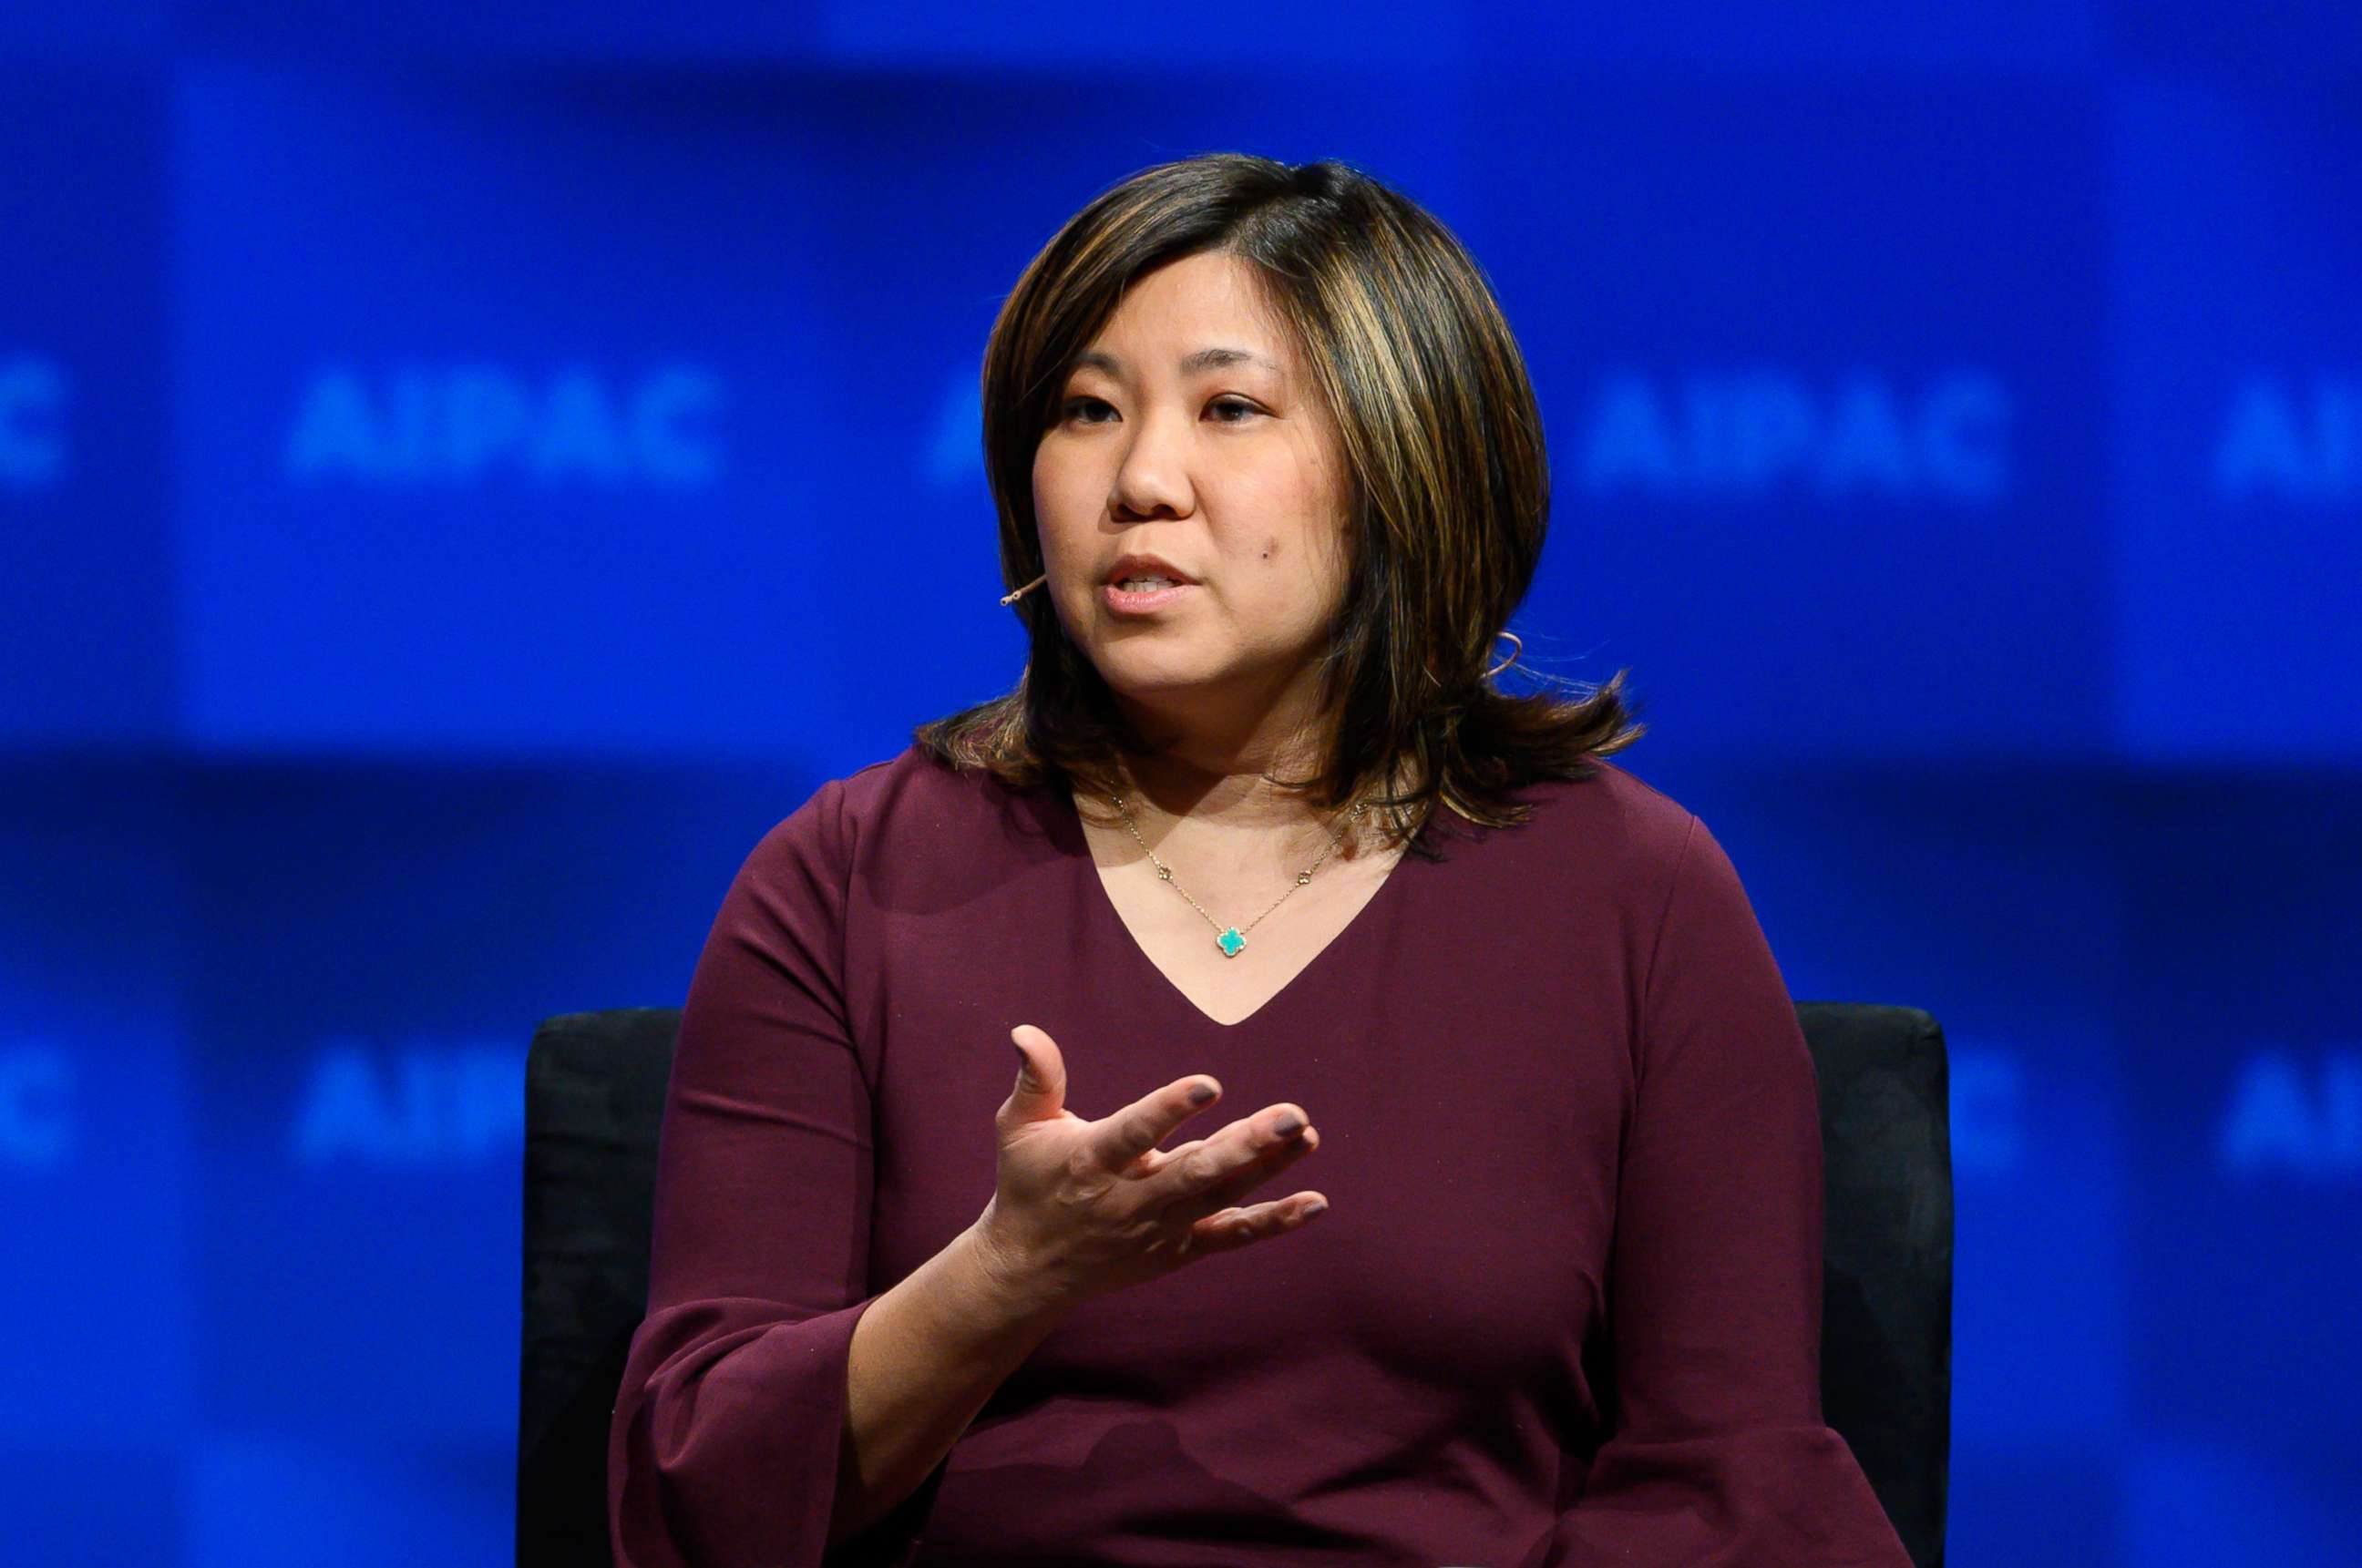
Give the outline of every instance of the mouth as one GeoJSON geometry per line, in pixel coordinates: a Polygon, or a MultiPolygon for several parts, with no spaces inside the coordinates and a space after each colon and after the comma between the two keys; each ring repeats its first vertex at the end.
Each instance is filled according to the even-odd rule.
{"type": "Polygon", "coordinates": [[[1118,614],[1146,614],[1160,611],[1180,600],[1197,585],[1152,575],[1143,575],[1102,584],[1102,602],[1118,614]]]}

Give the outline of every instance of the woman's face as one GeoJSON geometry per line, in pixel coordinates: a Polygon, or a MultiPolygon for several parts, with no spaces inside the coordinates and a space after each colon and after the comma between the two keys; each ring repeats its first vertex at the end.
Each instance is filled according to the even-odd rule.
{"type": "Polygon", "coordinates": [[[1224,710],[1275,709],[1308,701],[1310,668],[1343,597],[1346,565],[1341,466],[1333,427],[1284,329],[1256,297],[1248,263],[1224,253],[1198,253],[1138,278],[1067,379],[1033,463],[1033,495],[1050,592],[1064,628],[1120,698],[1184,728],[1224,710]],[[1179,591],[1147,599],[1110,596],[1109,577],[1121,557],[1152,553],[1188,580],[1179,591]]]}

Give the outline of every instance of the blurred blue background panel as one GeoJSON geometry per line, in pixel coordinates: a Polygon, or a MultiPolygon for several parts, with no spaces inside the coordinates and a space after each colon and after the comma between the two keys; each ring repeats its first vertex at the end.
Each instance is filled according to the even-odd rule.
{"type": "Polygon", "coordinates": [[[1457,96],[1412,94],[1375,105],[1346,84],[1311,85],[1285,102],[1248,83],[1209,86],[1191,118],[1108,147],[1062,143],[1053,131],[1089,85],[1077,80],[844,82],[766,73],[631,77],[587,69],[351,83],[337,71],[218,67],[192,76],[182,94],[191,170],[183,202],[186,708],[191,740],[215,749],[781,755],[830,734],[848,767],[899,748],[912,722],[1004,690],[1023,657],[1002,591],[978,442],[977,361],[1002,297],[1065,208],[1138,164],[1246,138],[1314,158],[1347,145],[1441,183],[1437,152],[1400,127],[1406,102],[1448,118],[1457,96]]]}
{"type": "Polygon", "coordinates": [[[1827,0],[1803,6],[1769,0],[1668,0],[1644,6],[1604,5],[1523,7],[1394,1],[1343,9],[1314,0],[1279,0],[1255,8],[1251,27],[1229,17],[1184,8],[1126,12],[1073,0],[1006,10],[932,0],[887,7],[834,0],[826,8],[825,44],[839,57],[939,61],[1260,64],[1283,58],[1311,71],[1402,65],[1426,70],[1466,61],[1482,74],[1499,62],[1547,61],[1683,67],[1838,66],[1882,71],[1922,66],[2067,67],[2094,58],[2103,35],[2099,0],[1982,0],[1960,6],[1903,8],[1869,0],[1827,0]]]}
{"type": "Polygon", "coordinates": [[[580,0],[562,6],[535,0],[414,0],[394,6],[352,6],[331,0],[175,0],[177,32],[191,44],[248,55],[342,60],[366,65],[447,59],[688,61],[789,60],[811,51],[822,9],[814,0],[723,0],[684,6],[652,6],[629,0],[580,0]]]}
{"type": "Polygon", "coordinates": [[[1498,284],[1537,381],[1554,456],[1553,538],[1520,624],[1547,634],[1528,649],[1540,668],[1594,680],[1627,665],[1661,726],[1651,745],[1756,756],[2094,758],[2108,750],[2107,635],[2093,610],[2104,583],[2104,536],[2097,521],[2101,144],[2096,106],[2085,88],[2018,82],[1952,83],[1938,95],[1889,83],[1827,84],[1558,76],[1539,64],[1478,102],[1468,142],[1497,150],[1471,172],[1469,241],[1498,284]],[[1543,164],[1506,154],[1521,144],[1552,149],[1543,164]]]}
{"type": "Polygon", "coordinates": [[[2269,1564],[2273,1568],[2350,1568],[2355,1553],[2356,1527],[2351,1454],[2312,1448],[2262,1454],[2214,1435],[2142,1436],[2128,1443],[2121,1469],[2125,1550],[2129,1562],[2160,1564],[2269,1564]]]}
{"type": "Polygon", "coordinates": [[[163,270],[163,87],[154,65],[131,60],[73,60],[0,53],[0,744],[138,745],[162,739],[171,729],[175,687],[171,547],[167,508],[172,476],[164,463],[163,270]]]}
{"type": "MultiPolygon", "coordinates": [[[[2127,997],[2127,1032],[2148,1068],[2129,1080],[2128,1115],[2148,1200],[2130,1216],[2134,1296],[2141,1301],[2138,1400],[2145,1425],[2178,1438],[2219,1442],[2227,1431],[2253,1433],[2267,1454],[2362,1453],[2362,1359],[2355,1356],[2350,1312],[2323,1310],[2332,1297],[2353,1298],[2356,1238],[2362,1235],[2362,1031],[2352,1007],[2356,954],[2362,951],[2362,793],[2342,778],[2297,777],[2229,787],[2198,781],[2145,789],[2126,812],[2159,854],[2127,859],[2135,972],[2173,977],[2127,997]]],[[[2348,1485],[2338,1496],[2347,1542],[2362,1538],[2362,1499],[2348,1485]]]]}
{"type": "Polygon", "coordinates": [[[0,1442],[52,1440],[135,1444],[178,1438],[188,1417],[192,1349],[186,1313],[189,1132],[181,1032],[188,889],[180,874],[181,801],[170,777],[105,763],[66,761],[0,770],[0,1249],[13,1342],[39,1352],[0,1358],[0,1442]]]}
{"type": "MultiPolygon", "coordinates": [[[[1471,0],[1421,4],[1385,0],[1343,10],[1318,0],[1274,0],[1239,15],[1182,7],[1114,8],[1083,0],[1045,0],[1020,7],[978,6],[954,0],[913,0],[889,6],[831,0],[822,7],[821,43],[835,60],[955,67],[1014,66],[1021,70],[1146,66],[1162,72],[1238,67],[1264,72],[1282,64],[1295,75],[1351,74],[1375,68],[1449,69],[1460,65],[1474,47],[1474,33],[1502,21],[1471,0]]],[[[1164,128],[1189,112],[1167,95],[1213,85],[1166,80],[1160,87],[1136,78],[1100,77],[1076,101],[1070,134],[1098,141],[1139,127],[1153,101],[1154,124],[1164,128]]],[[[1579,50],[1585,27],[1568,22],[1560,43],[1579,50]]]]}
{"type": "Polygon", "coordinates": [[[191,1430],[197,1352],[192,1296],[190,1130],[181,1016],[182,935],[191,914],[176,856],[184,826],[170,778],[105,763],[65,761],[0,768],[0,1299],[8,1353],[0,1356],[0,1509],[12,1561],[171,1562],[181,1504],[180,1456],[191,1430]]]}
{"type": "Polygon", "coordinates": [[[444,1443],[411,1442],[380,1447],[346,1439],[292,1439],[270,1434],[229,1433],[211,1437],[193,1450],[187,1463],[185,1530],[176,1561],[185,1568],[317,1568],[321,1564],[491,1564],[512,1560],[504,1549],[513,1505],[506,1481],[513,1452],[444,1443]]]}
{"type": "Polygon", "coordinates": [[[2121,186],[2114,255],[2115,485],[2114,496],[2122,744],[2130,756],[2166,761],[2219,762],[2227,753],[2313,763],[2362,761],[2362,707],[2350,680],[2362,663],[2362,99],[2351,86],[2272,94],[2158,74],[2127,73],[2114,88],[2113,127],[2121,186]]]}
{"type": "Polygon", "coordinates": [[[2166,68],[2185,75],[2215,80],[2244,79],[2264,93],[2277,94],[2308,82],[2319,87],[2362,70],[2362,10],[2346,0],[2284,0],[2260,6],[2239,0],[2108,0],[2110,51],[2120,65],[2166,68]]]}
{"type": "Polygon", "coordinates": [[[514,1442],[524,1060],[535,1024],[557,1012],[679,1002],[728,883],[749,848],[817,785],[807,772],[540,767],[493,770],[278,764],[200,769],[189,782],[188,878],[214,917],[188,939],[203,1333],[208,1349],[200,1397],[209,1430],[279,1436],[320,1447],[453,1443],[492,1449],[514,1442]]]}
{"type": "MultiPolygon", "coordinates": [[[[1341,10],[1320,0],[1275,0],[1253,10],[1251,26],[1225,15],[1178,10],[1119,10],[1065,0],[1013,7],[964,6],[943,0],[877,7],[845,0],[733,0],[673,9],[606,0],[554,7],[520,0],[421,0],[404,6],[356,11],[321,0],[179,0],[172,12],[180,37],[210,47],[362,60],[432,55],[659,61],[888,61],[968,67],[1153,64],[1168,69],[1285,62],[1302,70],[1429,69],[1463,60],[1554,58],[1662,67],[1833,66],[1869,71],[1969,67],[2058,70],[2088,65],[2101,55],[2109,30],[2102,0],[1976,0],[1971,4],[1918,9],[1846,0],[1799,6],[1769,0],[1675,0],[1643,7],[1595,5],[1527,9],[1392,0],[1341,10]]],[[[2329,0],[2307,0],[2328,26],[2329,0]]]]}
{"type": "Polygon", "coordinates": [[[51,51],[88,55],[119,50],[132,51],[160,50],[168,42],[170,0],[12,0],[0,9],[0,50],[25,50],[25,61],[52,59],[51,51]]]}
{"type": "Polygon", "coordinates": [[[783,82],[760,116],[618,120],[458,77],[359,80],[332,72],[222,64],[187,72],[178,104],[184,175],[178,195],[187,733],[206,747],[493,751],[718,747],[804,729],[833,668],[777,634],[826,614],[833,532],[812,522],[826,496],[830,428],[811,416],[827,299],[807,263],[840,219],[822,207],[798,93],[783,82]]]}
{"type": "Polygon", "coordinates": [[[0,1509],[6,1512],[12,1560],[37,1563],[184,1564],[187,1513],[184,1450],[177,1443],[169,1446],[115,1443],[88,1445],[46,1443],[31,1449],[0,1442],[0,1509]]]}
{"type": "Polygon", "coordinates": [[[1225,16],[1184,10],[1120,10],[1066,0],[1010,8],[929,0],[887,7],[829,0],[768,5],[744,0],[671,10],[604,0],[558,8],[515,0],[433,0],[362,14],[313,0],[182,0],[176,12],[184,36],[213,45],[361,58],[386,52],[689,61],[822,61],[1032,68],[1153,63],[1167,69],[1272,64],[1313,71],[1415,67],[1544,54],[1576,61],[1679,66],[1835,65],[1859,69],[1982,66],[2065,68],[2091,61],[2103,38],[2099,0],[1981,0],[1970,5],[1915,9],[1842,0],[1800,7],[1767,0],[1681,0],[1640,8],[1591,5],[1529,10],[1390,0],[1342,11],[1319,0],[1275,0],[1254,10],[1252,27],[1225,16]]]}

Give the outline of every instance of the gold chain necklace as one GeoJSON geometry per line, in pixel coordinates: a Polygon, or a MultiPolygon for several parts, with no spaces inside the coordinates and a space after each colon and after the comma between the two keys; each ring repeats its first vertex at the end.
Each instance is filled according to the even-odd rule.
{"type": "MultiPolygon", "coordinates": [[[[1244,927],[1224,927],[1175,880],[1170,869],[1156,856],[1140,833],[1125,797],[1114,794],[1109,801],[1122,815],[1126,824],[1155,868],[1160,879],[1174,887],[1217,930],[1217,944],[1227,957],[1236,957],[1246,945],[1245,933],[1251,931],[1298,889],[1309,882],[1313,874],[1341,844],[1341,836],[1331,831],[1330,844],[1310,866],[1298,873],[1294,883],[1274,904],[1244,927]]],[[[1352,809],[1352,823],[1358,826],[1368,802],[1358,800],[1352,809]]]]}

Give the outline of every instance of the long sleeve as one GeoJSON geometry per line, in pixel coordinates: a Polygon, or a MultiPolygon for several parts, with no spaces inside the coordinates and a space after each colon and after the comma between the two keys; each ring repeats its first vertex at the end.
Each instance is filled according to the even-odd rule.
{"type": "Polygon", "coordinates": [[[1824,1424],[1819,1391],[1823,1178],[1815,1067],[1775,960],[1727,853],[1694,814],[1673,874],[1642,990],[1637,1088],[1620,1167],[1607,1285],[1610,1435],[1591,1457],[1582,1493],[1521,1566],[1682,1562],[1692,1567],[1911,1568],[1907,1553],[1844,1439],[1824,1424]]]}
{"type": "Polygon", "coordinates": [[[702,950],[683,1008],[659,1144],[647,1313],[631,1345],[609,1436],[610,1530],[618,1568],[908,1562],[944,1466],[886,1518],[833,1554],[824,1553],[845,1419],[850,1338],[865,1309],[874,1147],[871,1097],[846,1021],[841,975],[848,876],[841,781],[832,780],[762,839],[735,876],[702,950]]]}

